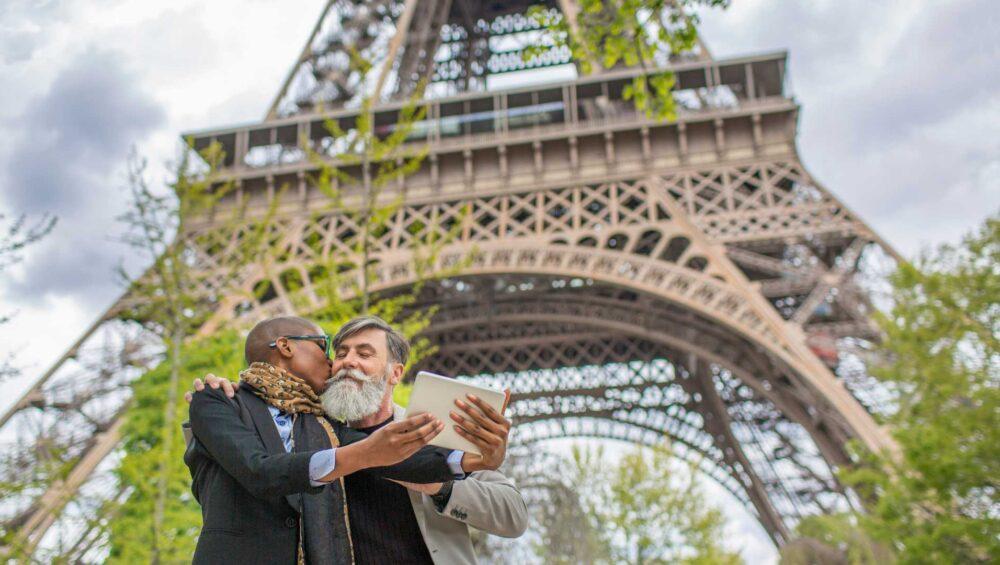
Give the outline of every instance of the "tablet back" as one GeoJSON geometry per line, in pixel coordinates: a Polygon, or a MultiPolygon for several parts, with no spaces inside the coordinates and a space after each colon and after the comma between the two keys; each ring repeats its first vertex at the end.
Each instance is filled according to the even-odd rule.
{"type": "Polygon", "coordinates": [[[468,402],[465,394],[473,394],[484,401],[498,412],[502,412],[505,394],[497,390],[463,382],[424,371],[420,371],[416,376],[406,412],[407,417],[428,412],[436,416],[446,424],[444,430],[431,441],[431,445],[452,449],[458,449],[469,453],[480,454],[480,450],[472,443],[459,435],[454,429],[455,423],[449,416],[449,411],[461,412],[454,403],[455,398],[468,402]]]}

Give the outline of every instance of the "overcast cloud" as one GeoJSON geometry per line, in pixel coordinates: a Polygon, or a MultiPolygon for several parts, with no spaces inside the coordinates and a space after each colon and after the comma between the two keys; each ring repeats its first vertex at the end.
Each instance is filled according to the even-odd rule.
{"type": "Polygon", "coordinates": [[[956,240],[1000,206],[1000,33],[1000,4],[992,0],[867,2],[863,1],[737,1],[724,13],[704,14],[703,33],[717,57],[749,51],[788,49],[790,85],[802,107],[799,143],[804,163],[816,177],[905,255],[911,256],[931,244],[956,240]]]}
{"type": "MultiPolygon", "coordinates": [[[[162,166],[174,153],[180,131],[259,120],[302,45],[323,4],[322,0],[270,2],[176,0],[165,5],[137,0],[0,0],[0,209],[7,213],[58,214],[58,229],[0,281],[0,312],[16,308],[19,317],[0,329],[0,339],[30,369],[22,380],[2,385],[3,397],[12,398],[112,301],[119,292],[112,271],[125,251],[112,242],[121,205],[124,164],[130,147],[136,145],[151,161],[154,180],[166,177],[162,166]]],[[[898,0],[878,3],[867,0],[733,0],[730,10],[704,14],[702,31],[716,57],[788,48],[790,86],[803,108],[799,123],[802,160],[815,177],[855,210],[895,247],[910,257],[924,246],[957,239],[1000,207],[1000,20],[1000,4],[994,0],[898,0]]]]}
{"type": "Polygon", "coordinates": [[[124,69],[123,57],[116,53],[90,48],[66,62],[47,92],[29,103],[23,115],[14,121],[15,139],[3,167],[4,204],[11,210],[36,216],[49,212],[58,217],[58,229],[54,237],[41,243],[29,256],[19,277],[9,286],[10,298],[16,303],[32,306],[42,304],[51,293],[100,304],[112,298],[116,290],[108,279],[123,250],[113,242],[114,224],[107,222],[108,214],[120,208],[120,186],[112,180],[132,144],[139,143],[152,131],[164,123],[165,111],[145,93],[135,75],[124,69]]]}

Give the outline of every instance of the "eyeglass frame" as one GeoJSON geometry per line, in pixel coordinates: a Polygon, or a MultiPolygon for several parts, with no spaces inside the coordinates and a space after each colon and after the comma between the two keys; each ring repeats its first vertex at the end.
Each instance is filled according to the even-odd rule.
{"type": "MultiPolygon", "coordinates": [[[[332,338],[331,334],[324,334],[320,335],[292,335],[280,336],[278,339],[284,338],[286,339],[303,341],[304,340],[314,340],[323,339],[325,344],[323,348],[327,358],[330,358],[330,356],[332,345],[332,338]]],[[[272,348],[277,347],[277,339],[267,345],[272,348]]]]}

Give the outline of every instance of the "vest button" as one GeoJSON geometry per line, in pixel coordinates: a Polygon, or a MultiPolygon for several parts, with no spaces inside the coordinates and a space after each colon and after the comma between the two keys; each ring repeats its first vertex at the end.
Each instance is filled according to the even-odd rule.
{"type": "Polygon", "coordinates": [[[289,528],[293,528],[297,527],[298,523],[297,519],[293,517],[287,517],[285,521],[285,525],[289,528]]]}

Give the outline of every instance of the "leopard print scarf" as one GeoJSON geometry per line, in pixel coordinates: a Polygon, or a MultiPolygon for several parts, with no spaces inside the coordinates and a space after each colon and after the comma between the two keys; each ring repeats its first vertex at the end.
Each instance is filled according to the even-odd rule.
{"type": "Polygon", "coordinates": [[[309,413],[322,417],[324,413],[320,398],[306,382],[283,369],[264,362],[253,362],[247,370],[240,372],[240,381],[252,387],[252,392],[262,399],[268,405],[290,414],[303,413],[309,413]]]}

